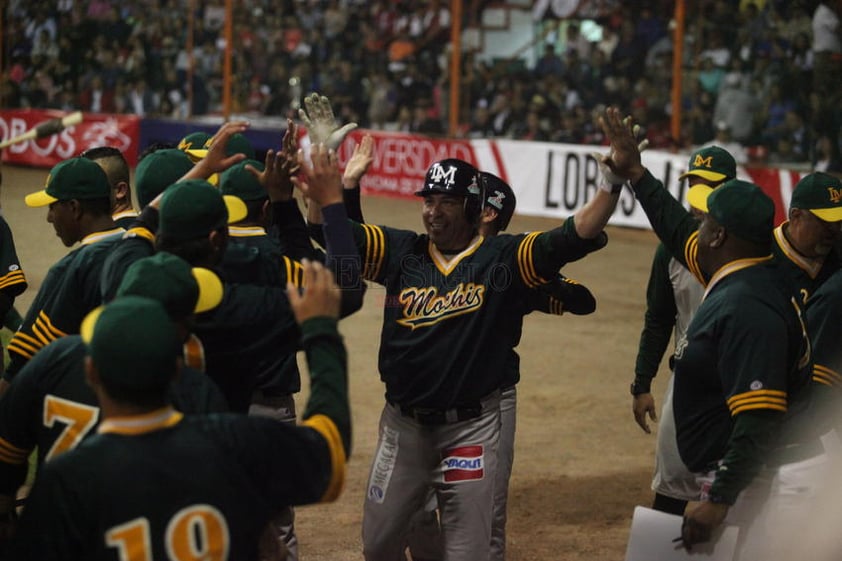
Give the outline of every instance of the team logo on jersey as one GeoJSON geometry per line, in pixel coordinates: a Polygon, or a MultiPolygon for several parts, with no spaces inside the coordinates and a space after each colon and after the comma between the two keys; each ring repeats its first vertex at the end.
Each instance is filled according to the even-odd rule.
{"type": "Polygon", "coordinates": [[[437,287],[410,287],[402,290],[398,296],[398,301],[403,307],[403,317],[396,321],[400,324],[413,329],[430,326],[449,318],[478,310],[484,302],[485,286],[468,282],[470,283],[460,283],[452,290],[443,295],[439,295],[437,287]]]}
{"type": "Polygon", "coordinates": [[[454,448],[443,451],[441,464],[443,475],[443,479],[445,483],[479,480],[483,479],[484,475],[484,457],[482,445],[473,445],[454,448]]]}
{"type": "Polygon", "coordinates": [[[831,187],[827,187],[828,190],[830,201],[834,203],[839,203],[842,198],[842,190],[837,190],[831,187]]]}
{"type": "Polygon", "coordinates": [[[761,389],[764,387],[762,382],[758,380],[755,380],[750,383],[750,386],[749,386],[751,390],[756,391],[761,389]]]}
{"type": "Polygon", "coordinates": [[[9,266],[9,271],[17,271],[19,268],[20,267],[16,264],[13,264],[9,266]]]}

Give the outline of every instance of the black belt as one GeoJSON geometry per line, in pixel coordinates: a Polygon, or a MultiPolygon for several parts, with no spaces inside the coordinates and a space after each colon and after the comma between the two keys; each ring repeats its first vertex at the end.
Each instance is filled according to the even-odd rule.
{"type": "Polygon", "coordinates": [[[789,445],[775,449],[771,452],[769,460],[766,463],[767,467],[775,468],[784,465],[803,461],[821,454],[825,452],[824,446],[820,440],[816,439],[789,445]]]}
{"type": "Polygon", "coordinates": [[[440,425],[464,421],[476,418],[480,416],[482,412],[482,406],[478,405],[474,407],[465,407],[443,410],[428,408],[399,405],[395,405],[403,416],[411,418],[420,424],[430,426],[440,425]]]}

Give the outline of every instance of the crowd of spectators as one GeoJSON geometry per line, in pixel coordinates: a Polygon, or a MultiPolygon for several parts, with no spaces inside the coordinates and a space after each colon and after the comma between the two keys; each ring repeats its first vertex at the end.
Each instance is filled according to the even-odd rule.
{"type": "MultiPolygon", "coordinates": [[[[537,22],[536,63],[529,65],[483,58],[481,52],[464,52],[459,136],[511,138],[574,143],[600,143],[602,138],[593,116],[608,104],[618,105],[644,123],[652,147],[680,150],[713,142],[730,143],[739,159],[830,166],[838,166],[837,69],[833,62],[842,59],[842,41],[826,35],[837,33],[841,1],[707,0],[686,3],[680,137],[670,133],[674,1],[649,0],[641,2],[602,2],[614,9],[596,22],[603,28],[600,40],[586,39],[576,20],[537,22]],[[822,28],[814,33],[817,17],[822,28]]],[[[232,111],[239,114],[281,116],[294,114],[303,96],[314,90],[329,95],[340,118],[365,127],[444,135],[448,122],[450,13],[448,0],[239,0],[233,22],[232,111]]],[[[181,118],[221,111],[223,78],[223,1],[194,2],[192,52],[188,52],[188,0],[10,0],[4,18],[3,71],[0,92],[4,108],[25,106],[181,118]]],[[[468,0],[464,26],[478,26],[486,1],[468,0]]]]}

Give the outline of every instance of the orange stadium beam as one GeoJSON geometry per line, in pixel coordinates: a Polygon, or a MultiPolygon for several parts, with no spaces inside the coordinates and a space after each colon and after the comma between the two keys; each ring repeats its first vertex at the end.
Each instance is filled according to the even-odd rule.
{"type": "Polygon", "coordinates": [[[451,48],[449,112],[449,123],[448,130],[449,136],[454,137],[457,133],[459,122],[460,95],[461,83],[461,34],[462,12],[462,0],[451,0],[451,48]]]}
{"type": "Polygon", "coordinates": [[[226,0],[225,5],[225,23],[224,27],[225,47],[223,69],[223,111],[224,121],[228,122],[231,112],[231,85],[232,81],[231,72],[231,63],[233,44],[232,46],[233,10],[233,0],[226,0]]]}
{"type": "Polygon", "coordinates": [[[671,103],[672,112],[671,117],[671,134],[676,144],[679,145],[681,141],[682,100],[682,69],[684,36],[685,5],[684,0],[676,0],[674,16],[675,24],[673,43],[673,57],[671,103]]]}

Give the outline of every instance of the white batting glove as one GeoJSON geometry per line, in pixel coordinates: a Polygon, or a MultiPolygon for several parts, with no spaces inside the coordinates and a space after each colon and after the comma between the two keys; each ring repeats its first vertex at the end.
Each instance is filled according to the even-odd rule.
{"type": "MultiPolygon", "coordinates": [[[[626,179],[614,173],[608,162],[611,160],[612,153],[604,154],[598,152],[594,152],[590,155],[598,162],[600,173],[600,179],[598,182],[598,187],[607,192],[615,194],[621,190],[623,185],[626,183],[626,179]]],[[[638,151],[641,153],[647,149],[649,144],[648,140],[645,138],[638,143],[638,151]]],[[[633,130],[634,137],[638,137],[640,132],[640,125],[634,125],[633,130]]]]}
{"type": "Polygon", "coordinates": [[[335,118],[331,104],[328,97],[313,93],[304,97],[304,108],[299,109],[299,117],[307,129],[312,145],[323,143],[330,149],[336,150],[350,131],[358,127],[358,123],[349,123],[340,127],[335,118]]]}

